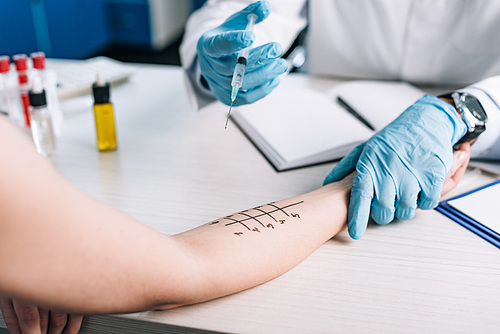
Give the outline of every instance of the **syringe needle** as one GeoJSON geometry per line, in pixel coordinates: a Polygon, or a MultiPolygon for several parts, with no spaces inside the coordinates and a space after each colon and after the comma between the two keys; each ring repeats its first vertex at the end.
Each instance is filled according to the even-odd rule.
{"type": "MultiPolygon", "coordinates": [[[[231,103],[227,117],[225,127],[226,130],[231,111],[233,103],[237,96],[239,90],[243,84],[243,80],[245,73],[247,61],[249,54],[250,47],[248,47],[238,52],[237,60],[232,79],[231,84],[231,103]]],[[[252,13],[247,16],[248,20],[246,30],[252,31],[255,23],[257,19],[257,15],[252,13]]]]}
{"type": "Polygon", "coordinates": [[[231,113],[233,102],[235,100],[232,100],[231,103],[228,113],[225,125],[225,129],[227,129],[227,126],[229,118],[231,113]]]}

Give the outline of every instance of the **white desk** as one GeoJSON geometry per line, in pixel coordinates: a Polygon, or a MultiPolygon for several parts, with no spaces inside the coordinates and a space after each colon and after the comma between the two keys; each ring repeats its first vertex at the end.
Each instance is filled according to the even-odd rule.
{"type": "MultiPolygon", "coordinates": [[[[297,267],[279,278],[255,288],[227,297],[197,305],[159,312],[149,312],[124,316],[87,317],[81,333],[138,333],[146,321],[150,333],[215,331],[240,333],[415,332],[494,333],[500,330],[500,250],[435,211],[419,211],[413,221],[392,223],[388,226],[370,226],[362,240],[352,241],[345,231],[328,242],[297,267]],[[131,328],[128,332],[123,329],[124,324],[131,328]],[[115,327],[113,332],[107,325],[115,327]]],[[[163,66],[141,66],[129,83],[112,90],[112,99],[115,105],[119,143],[118,152],[98,153],[95,147],[94,121],[90,105],[75,104],[66,116],[64,134],[58,143],[58,153],[51,161],[62,175],[79,188],[98,199],[165,233],[177,233],[230,213],[270,201],[293,196],[319,187],[333,164],[280,173],[276,172],[236,127],[232,123],[224,130],[227,107],[215,105],[211,111],[196,113],[189,109],[180,68],[163,66]]],[[[492,178],[477,175],[466,180],[456,192],[487,182],[492,178]]],[[[304,79],[304,83],[323,90],[331,86],[332,81],[304,79]]]]}

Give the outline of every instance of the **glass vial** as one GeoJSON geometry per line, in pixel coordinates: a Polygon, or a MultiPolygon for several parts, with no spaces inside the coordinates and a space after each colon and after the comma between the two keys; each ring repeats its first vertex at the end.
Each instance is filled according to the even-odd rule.
{"type": "Polygon", "coordinates": [[[97,73],[97,81],[93,84],[94,106],[94,111],[96,128],[98,149],[101,151],[107,151],[117,149],[117,142],[113,106],[110,101],[110,87],[109,83],[105,81],[101,73],[97,73]]]}
{"type": "Polygon", "coordinates": [[[17,78],[10,71],[10,60],[8,56],[0,56],[0,111],[8,113],[9,118],[12,123],[21,128],[24,128],[25,124],[24,116],[22,107],[20,103],[19,86],[18,88],[17,78]]]}
{"type": "Polygon", "coordinates": [[[18,74],[19,89],[25,117],[25,123],[26,127],[30,128],[30,122],[29,109],[30,105],[29,96],[29,81],[27,72],[28,68],[27,59],[28,59],[27,55],[23,54],[18,54],[13,56],[13,60],[18,74]]]}
{"type": "Polygon", "coordinates": [[[56,145],[53,127],[50,112],[47,106],[46,95],[40,78],[36,76],[33,80],[32,90],[29,93],[30,108],[29,110],[31,127],[33,139],[38,153],[46,157],[48,157],[54,154],[56,150],[56,145]]]}
{"type": "Polygon", "coordinates": [[[57,94],[57,73],[52,70],[46,69],[45,62],[45,53],[40,51],[29,54],[32,60],[33,66],[31,77],[38,76],[42,79],[42,83],[46,93],[48,107],[51,114],[52,122],[56,136],[60,136],[62,132],[63,115],[57,94]]]}

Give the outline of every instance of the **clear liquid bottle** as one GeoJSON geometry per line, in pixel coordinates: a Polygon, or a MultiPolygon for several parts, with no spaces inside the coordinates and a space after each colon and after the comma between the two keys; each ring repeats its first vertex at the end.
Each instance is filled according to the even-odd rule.
{"type": "Polygon", "coordinates": [[[101,73],[97,73],[97,81],[93,84],[94,106],[94,111],[96,128],[98,149],[101,151],[107,151],[117,149],[117,142],[115,124],[113,106],[110,101],[110,87],[109,83],[105,81],[101,73]]]}
{"type": "Polygon", "coordinates": [[[47,157],[53,155],[56,150],[56,144],[50,111],[47,106],[46,94],[41,81],[40,77],[34,77],[32,88],[29,94],[30,106],[29,110],[32,134],[37,151],[42,155],[47,157]]]}
{"type": "Polygon", "coordinates": [[[32,77],[37,76],[41,78],[46,94],[47,102],[51,115],[53,125],[56,136],[60,136],[62,132],[63,115],[57,94],[57,73],[52,70],[46,69],[45,62],[45,53],[40,51],[29,54],[33,64],[32,77]]]}

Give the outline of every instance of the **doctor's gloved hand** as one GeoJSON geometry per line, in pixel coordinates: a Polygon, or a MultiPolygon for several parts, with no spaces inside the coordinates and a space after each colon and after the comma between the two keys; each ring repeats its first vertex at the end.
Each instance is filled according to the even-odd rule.
{"type": "Polygon", "coordinates": [[[406,110],[394,121],[366,142],[356,147],[352,152],[342,159],[325,180],[325,184],[340,180],[355,170],[357,173],[354,177],[348,212],[348,230],[351,237],[355,239],[361,238],[365,232],[370,215],[377,224],[389,224],[394,218],[405,220],[413,218],[417,207],[426,210],[435,208],[439,201],[445,179],[452,166],[453,158],[453,145],[466,134],[466,127],[453,106],[431,95],[426,95],[406,110]]]}
{"type": "MultiPolygon", "coordinates": [[[[198,41],[197,52],[201,73],[211,91],[216,99],[228,105],[230,104],[231,82],[237,59],[237,52],[251,46],[255,39],[255,33],[245,30],[248,21],[247,17],[250,13],[257,15],[256,24],[262,21],[270,14],[271,8],[270,2],[264,1],[259,1],[248,6],[230,17],[220,26],[203,34],[198,41]]],[[[266,96],[279,84],[279,76],[287,71],[287,62],[283,59],[278,59],[283,53],[282,46],[278,43],[269,43],[255,48],[250,51],[246,67],[246,71],[242,86],[235,101],[234,106],[252,103],[266,96]]]]}

